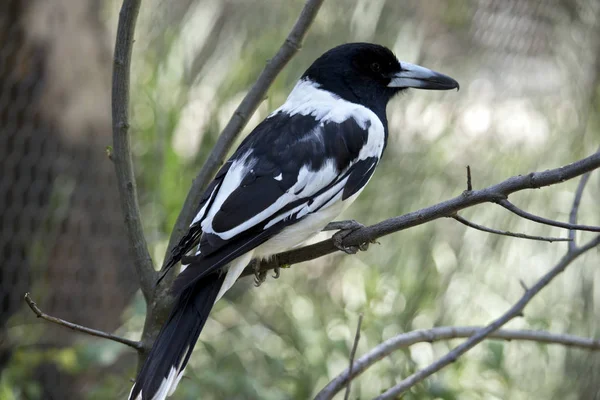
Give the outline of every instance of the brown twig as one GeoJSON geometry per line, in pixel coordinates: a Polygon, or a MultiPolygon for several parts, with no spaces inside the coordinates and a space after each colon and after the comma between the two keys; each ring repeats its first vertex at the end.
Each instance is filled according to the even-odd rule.
{"type": "Polygon", "coordinates": [[[376,400],[383,400],[394,399],[411,387],[458,359],[462,355],[482,341],[492,333],[500,328],[512,319],[521,315],[525,307],[531,300],[536,295],[552,281],[557,276],[561,273],[576,259],[581,255],[600,244],[600,234],[585,245],[574,250],[566,253],[557,265],[553,267],[550,271],[540,278],[535,285],[528,289],[516,304],[500,317],[484,328],[478,330],[467,340],[439,359],[435,362],[404,379],[400,382],[376,398],[376,400]]]}
{"type": "Polygon", "coordinates": [[[543,224],[567,229],[572,230],[578,230],[596,232],[600,232],[600,226],[592,226],[573,224],[556,221],[545,218],[532,214],[520,209],[509,201],[505,199],[502,199],[496,202],[498,204],[519,216],[526,219],[543,224]]]}
{"type": "MultiPolygon", "coordinates": [[[[569,223],[574,226],[577,222],[577,216],[580,204],[583,194],[586,185],[588,181],[591,174],[590,171],[582,176],[580,180],[578,185],[569,217],[569,223]]],[[[569,232],[569,238],[571,239],[571,243],[569,243],[569,251],[575,250],[576,246],[575,238],[576,231],[572,229],[569,232]]]]}
{"type": "Polygon", "coordinates": [[[458,215],[455,215],[450,217],[461,223],[471,228],[490,233],[500,235],[520,238],[541,241],[556,242],[573,241],[569,238],[560,238],[550,237],[536,236],[528,235],[520,233],[515,233],[508,231],[502,231],[486,227],[472,222],[458,215]]]}
{"type": "Polygon", "coordinates": [[[201,170],[194,181],[175,224],[167,249],[164,267],[169,259],[172,250],[187,231],[204,189],[222,164],[227,153],[237,137],[264,98],[269,88],[275,79],[285,66],[300,49],[306,35],[324,0],[307,0],[294,26],[276,54],[266,65],[255,83],[244,98],[221,133],[218,140],[201,170]]]}
{"type": "Polygon", "coordinates": [[[112,334],[78,325],[56,317],[51,316],[43,312],[31,298],[30,293],[26,293],[24,298],[26,302],[31,309],[38,317],[50,322],[66,327],[73,330],[120,343],[128,346],[140,351],[143,349],[143,343],[116,336],[112,334]]]}
{"type": "Polygon", "coordinates": [[[472,183],[471,174],[471,170],[469,165],[468,164],[466,168],[467,172],[467,191],[469,192],[473,190],[472,183]]]}
{"type": "MultiPolygon", "coordinates": [[[[373,241],[380,237],[441,218],[451,216],[463,209],[487,202],[497,202],[515,192],[527,189],[539,188],[563,182],[591,171],[600,168],[600,152],[568,165],[558,168],[534,173],[524,176],[515,176],[495,185],[479,190],[464,193],[454,198],[423,209],[400,216],[391,218],[370,226],[357,229],[344,237],[342,245],[347,247],[356,246],[373,241]]],[[[278,254],[267,260],[261,261],[258,266],[258,271],[267,271],[283,265],[291,265],[315,259],[339,250],[330,238],[314,244],[278,254]]],[[[242,276],[247,276],[256,274],[254,268],[246,268],[242,276]]]]}
{"type": "MultiPolygon", "coordinates": [[[[476,326],[467,326],[465,327],[438,327],[414,331],[400,334],[378,345],[356,360],[352,370],[346,369],[327,384],[316,396],[314,400],[330,400],[347,385],[347,381],[354,379],[380,360],[399,349],[408,347],[417,343],[441,341],[462,338],[468,338],[484,328],[476,326]]],[[[510,341],[515,340],[529,341],[547,344],[556,344],[595,351],[600,351],[600,340],[565,334],[557,334],[544,331],[524,330],[505,330],[501,329],[492,333],[484,339],[490,340],[494,339],[510,341]]]]}
{"type": "MultiPolygon", "coordinates": [[[[361,327],[363,319],[363,315],[362,312],[359,316],[353,346],[350,355],[348,371],[349,371],[349,375],[352,375],[354,360],[358,345],[360,339],[360,335],[361,327]]],[[[351,384],[352,380],[348,380],[347,382],[345,395],[344,396],[344,400],[348,400],[350,395],[351,389],[351,384]]]]}
{"type": "Polygon", "coordinates": [[[144,235],[141,220],[129,136],[129,117],[128,113],[129,103],[130,69],[132,48],[136,22],[139,11],[141,0],[124,0],[120,12],[115,47],[113,68],[112,97],[113,150],[112,157],[115,168],[120,196],[119,197],[129,241],[134,259],[134,266],[142,292],[147,303],[148,303],[152,295],[156,275],[144,235]]]}

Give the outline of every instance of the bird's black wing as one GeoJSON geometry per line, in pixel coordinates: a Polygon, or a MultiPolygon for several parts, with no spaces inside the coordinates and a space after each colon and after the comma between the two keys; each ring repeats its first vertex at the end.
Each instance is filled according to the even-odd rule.
{"type": "Polygon", "coordinates": [[[309,115],[290,115],[280,112],[263,121],[245,140],[228,162],[228,170],[220,179],[218,184],[207,190],[205,206],[201,207],[190,232],[200,225],[203,233],[199,236],[199,256],[178,276],[173,293],[178,293],[185,287],[203,276],[216,270],[263,243],[286,227],[319,210],[341,192],[340,202],[360,191],[372,174],[380,154],[371,154],[362,150],[367,146],[370,124],[356,121],[352,116],[340,122],[324,121],[309,115]]]}

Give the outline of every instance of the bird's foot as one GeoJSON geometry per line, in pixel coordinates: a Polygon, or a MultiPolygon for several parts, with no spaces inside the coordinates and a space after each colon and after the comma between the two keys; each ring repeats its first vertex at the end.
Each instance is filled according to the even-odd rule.
{"type": "MultiPolygon", "coordinates": [[[[255,287],[259,287],[263,283],[266,281],[267,275],[267,270],[260,270],[260,263],[256,260],[252,261],[255,274],[254,283],[255,287]]],[[[271,276],[275,279],[278,279],[280,276],[280,272],[281,268],[285,268],[289,266],[277,266],[273,268],[274,274],[271,276]]]]}
{"type": "Polygon", "coordinates": [[[260,270],[260,264],[258,260],[254,259],[251,261],[252,267],[254,270],[254,286],[257,287],[261,286],[262,283],[265,282],[267,274],[266,271],[260,270]]]}
{"type": "Polygon", "coordinates": [[[336,221],[331,223],[326,226],[324,230],[339,230],[333,235],[332,239],[334,246],[340,250],[348,254],[355,254],[359,251],[365,251],[369,248],[369,243],[363,243],[357,246],[344,246],[343,243],[344,238],[350,234],[358,229],[364,228],[364,225],[354,220],[348,220],[344,221],[336,221]]]}

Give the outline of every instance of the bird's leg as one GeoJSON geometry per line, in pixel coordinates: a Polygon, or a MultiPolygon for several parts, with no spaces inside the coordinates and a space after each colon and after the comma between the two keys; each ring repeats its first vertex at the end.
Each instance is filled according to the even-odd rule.
{"type": "Polygon", "coordinates": [[[365,251],[368,249],[369,243],[364,243],[358,246],[343,246],[343,239],[351,233],[358,229],[364,228],[364,225],[354,220],[346,220],[344,221],[338,221],[332,222],[326,226],[323,230],[339,230],[333,235],[332,240],[335,247],[344,252],[348,254],[355,254],[359,251],[365,251]]]}

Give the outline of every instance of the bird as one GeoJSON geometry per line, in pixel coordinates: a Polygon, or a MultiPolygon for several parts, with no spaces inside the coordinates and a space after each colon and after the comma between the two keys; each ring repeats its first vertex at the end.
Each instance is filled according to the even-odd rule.
{"type": "Polygon", "coordinates": [[[167,269],[175,265],[188,253],[195,251],[192,262],[182,267],[171,288],[175,300],[173,308],[138,374],[129,396],[129,400],[163,400],[175,391],[212,307],[234,283],[253,259],[264,259],[302,244],[318,233],[352,203],[368,183],[385,150],[388,138],[387,105],[390,99],[409,88],[436,90],[459,89],[459,83],[451,77],[414,64],[399,61],[388,47],[370,43],[348,43],[334,47],[317,58],[300,78],[285,102],[254,128],[220,169],[205,190],[188,231],[172,252],[167,269]]]}

